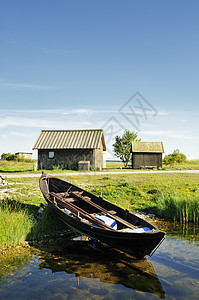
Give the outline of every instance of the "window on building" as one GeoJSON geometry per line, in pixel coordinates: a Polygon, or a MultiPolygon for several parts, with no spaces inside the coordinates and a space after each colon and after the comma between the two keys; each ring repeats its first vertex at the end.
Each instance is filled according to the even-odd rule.
{"type": "Polygon", "coordinates": [[[49,151],[49,159],[53,159],[54,157],[54,151],[49,151]]]}

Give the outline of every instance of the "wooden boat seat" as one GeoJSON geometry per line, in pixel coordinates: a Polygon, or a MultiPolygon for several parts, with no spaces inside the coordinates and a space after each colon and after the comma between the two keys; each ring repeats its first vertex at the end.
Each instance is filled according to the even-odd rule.
{"type": "Polygon", "coordinates": [[[130,228],[124,228],[122,229],[117,230],[120,232],[128,232],[128,231],[133,229],[130,228]]]}
{"type": "MultiPolygon", "coordinates": [[[[107,215],[105,213],[98,211],[99,212],[91,213],[89,215],[94,217],[102,215],[107,215]]],[[[107,212],[110,213],[113,215],[117,214],[116,213],[114,210],[111,210],[107,212]]]]}
{"type": "Polygon", "coordinates": [[[72,203],[76,201],[76,199],[72,198],[66,198],[62,200],[65,202],[72,203]]]}
{"type": "Polygon", "coordinates": [[[117,214],[117,212],[113,210],[110,210],[107,212],[113,215],[117,214]]]}
{"type": "Polygon", "coordinates": [[[90,213],[89,215],[93,217],[99,216],[99,215],[98,211],[97,213],[90,213]]]}
{"type": "Polygon", "coordinates": [[[56,196],[61,197],[63,202],[65,202],[72,203],[76,201],[78,199],[72,198],[74,197],[69,197],[69,194],[67,193],[54,193],[55,198],[56,196]]]}
{"type": "Polygon", "coordinates": [[[73,193],[77,195],[82,195],[83,191],[70,191],[73,193]]]}

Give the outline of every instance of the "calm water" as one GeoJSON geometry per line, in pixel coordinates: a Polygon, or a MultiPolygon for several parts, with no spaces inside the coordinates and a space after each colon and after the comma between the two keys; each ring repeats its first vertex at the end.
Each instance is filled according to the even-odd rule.
{"type": "Polygon", "coordinates": [[[69,241],[62,239],[55,242],[51,241],[46,247],[39,245],[34,248],[15,249],[12,253],[8,252],[0,255],[0,299],[156,299],[160,298],[165,299],[199,299],[199,245],[198,228],[180,228],[174,225],[161,224],[161,229],[167,230],[167,236],[165,240],[153,256],[141,261],[137,261],[127,254],[107,248],[97,248],[89,242],[75,241],[69,241]]]}

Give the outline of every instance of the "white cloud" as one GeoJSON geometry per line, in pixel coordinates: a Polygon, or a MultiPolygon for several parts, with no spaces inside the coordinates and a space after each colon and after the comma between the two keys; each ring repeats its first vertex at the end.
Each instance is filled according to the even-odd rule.
{"type": "Polygon", "coordinates": [[[0,86],[6,87],[19,88],[33,89],[37,89],[41,90],[43,89],[47,90],[49,89],[53,89],[56,87],[50,86],[46,86],[39,84],[22,83],[18,83],[10,82],[0,81],[0,86]]]}
{"type": "MultiPolygon", "coordinates": [[[[10,111],[1,111],[0,116],[0,129],[7,128],[11,128],[11,129],[19,127],[28,128],[54,129],[76,128],[82,128],[83,126],[90,127],[92,123],[87,117],[88,115],[88,111],[85,111],[82,117],[79,116],[80,112],[79,110],[72,110],[68,112],[67,116],[63,115],[63,110],[57,110],[35,111],[13,111],[15,110],[10,111]]],[[[19,132],[14,130],[11,132],[19,132]]]]}
{"type": "Polygon", "coordinates": [[[188,132],[183,131],[183,132],[168,130],[152,130],[150,131],[145,130],[141,131],[142,136],[143,135],[154,136],[158,137],[159,135],[161,138],[170,137],[168,138],[183,139],[194,139],[197,138],[193,135],[189,135],[191,134],[188,132]]]}
{"type": "MultiPolygon", "coordinates": [[[[84,129],[103,128],[107,145],[107,149],[112,149],[112,139],[109,143],[109,136],[106,136],[106,129],[102,124],[106,124],[110,117],[115,117],[122,126],[121,131],[119,135],[123,133],[123,128],[126,128],[132,131],[136,130],[125,118],[121,116],[117,107],[103,107],[97,106],[95,107],[87,107],[55,109],[31,110],[0,110],[0,133],[1,137],[4,141],[1,146],[3,152],[10,151],[13,151],[19,143],[24,148],[32,149],[31,148],[41,129],[84,129]]],[[[185,113],[180,115],[174,113],[166,115],[164,112],[154,117],[150,116],[140,127],[139,136],[143,141],[163,141],[165,148],[169,151],[173,149],[179,148],[185,151],[193,157],[198,157],[196,144],[198,139],[197,135],[198,129],[198,123],[196,121],[197,116],[193,117],[193,115],[186,115],[187,119],[186,123],[179,122],[179,120],[183,120],[185,113]],[[175,115],[180,118],[175,120],[175,115]]]]}
{"type": "Polygon", "coordinates": [[[7,139],[8,135],[6,134],[1,134],[0,137],[4,139],[7,139]]]}
{"type": "Polygon", "coordinates": [[[85,115],[90,114],[96,113],[96,111],[91,109],[80,108],[78,109],[64,110],[65,111],[61,110],[57,110],[57,113],[60,113],[64,115],[79,114],[87,114],[85,115]]]}
{"type": "MultiPolygon", "coordinates": [[[[11,131],[10,134],[11,136],[20,137],[24,137],[29,138],[31,135],[30,133],[26,133],[22,131],[19,132],[15,131],[11,131]]],[[[33,136],[33,133],[32,135],[33,136]]]]}
{"type": "Polygon", "coordinates": [[[8,116],[6,117],[1,119],[0,124],[0,128],[3,128],[11,126],[18,127],[38,127],[45,126],[45,121],[43,120],[30,118],[26,118],[19,116],[11,117],[13,116],[8,116]]]}
{"type": "Polygon", "coordinates": [[[142,130],[141,133],[147,135],[151,135],[156,136],[159,135],[157,136],[162,135],[164,134],[164,131],[158,130],[153,130],[145,131],[147,130],[142,130]]]}

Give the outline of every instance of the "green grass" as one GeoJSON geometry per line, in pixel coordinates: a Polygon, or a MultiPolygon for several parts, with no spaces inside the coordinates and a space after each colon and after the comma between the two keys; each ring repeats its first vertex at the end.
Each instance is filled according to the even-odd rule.
{"type": "MultiPolygon", "coordinates": [[[[149,213],[154,213],[158,216],[168,219],[184,222],[193,222],[198,223],[199,213],[199,174],[189,173],[154,173],[142,174],[138,173],[126,174],[115,174],[97,175],[93,176],[88,174],[79,176],[75,175],[63,175],[59,177],[73,183],[97,195],[101,195],[107,200],[126,209],[127,208],[132,211],[143,211],[149,213]]],[[[39,239],[47,235],[55,235],[61,231],[68,230],[66,226],[58,220],[58,219],[50,209],[46,209],[39,223],[34,219],[34,215],[38,210],[41,203],[46,204],[39,188],[38,178],[26,178],[13,178],[8,180],[8,186],[0,186],[0,191],[5,193],[1,196],[0,207],[0,247],[7,245],[14,245],[25,242],[27,240],[39,239]]]]}
{"type": "MultiPolygon", "coordinates": [[[[180,203],[197,203],[199,196],[199,175],[197,174],[181,173],[183,174],[175,173],[165,173],[157,174],[129,174],[98,176],[81,176],[81,178],[73,176],[73,183],[76,184],[81,181],[81,185],[95,194],[103,197],[107,200],[126,209],[127,208],[136,211],[143,211],[147,213],[155,213],[157,216],[164,217],[171,219],[172,213],[170,210],[169,203],[165,201],[165,206],[168,206],[168,209],[162,210],[157,207],[163,197],[167,198],[175,192],[179,199],[181,199],[178,204],[179,210],[185,211],[184,206],[180,206],[180,203]]],[[[195,213],[193,210],[193,214],[189,213],[190,216],[184,219],[179,212],[175,217],[176,220],[185,221],[183,220],[197,222],[197,215],[199,215],[199,211],[195,209],[195,213]]],[[[190,211],[194,209],[188,208],[190,211]]],[[[185,215],[188,215],[187,211],[185,215]]],[[[190,205],[186,207],[190,207],[190,205]]]]}
{"type": "Polygon", "coordinates": [[[15,202],[15,206],[11,205],[8,201],[4,200],[2,204],[1,202],[0,209],[0,246],[14,246],[23,243],[26,239],[31,229],[33,223],[32,219],[28,214],[26,210],[22,209],[20,204],[16,204],[15,202]]]}
{"type": "MultiPolygon", "coordinates": [[[[3,174],[10,173],[41,173],[41,171],[34,171],[34,161],[33,160],[29,162],[23,161],[11,161],[1,160],[0,163],[0,173],[5,173],[3,174]]],[[[162,170],[187,170],[185,169],[192,170],[199,169],[199,160],[188,160],[182,164],[172,165],[174,166],[169,166],[163,165],[162,170]]],[[[131,163],[128,164],[128,167],[125,168],[123,163],[121,162],[106,162],[106,170],[109,171],[115,171],[119,172],[120,171],[127,171],[132,170],[131,163]]],[[[59,172],[60,173],[75,172],[73,173],[77,172],[73,170],[63,170],[58,168],[49,171],[48,170],[45,172],[55,173],[59,172]]]]}
{"type": "Polygon", "coordinates": [[[26,162],[20,161],[21,162],[15,161],[11,161],[1,160],[0,163],[0,173],[5,173],[28,172],[34,172],[34,161],[30,162],[26,162]]]}
{"type": "MultiPolygon", "coordinates": [[[[4,199],[0,200],[0,248],[7,246],[13,246],[25,243],[26,239],[27,240],[39,239],[48,235],[56,235],[57,232],[63,231],[64,227],[63,223],[57,218],[51,210],[47,208],[42,216],[42,220],[38,222],[34,217],[38,211],[41,203],[45,204],[45,201],[40,191],[38,184],[38,178],[23,178],[21,179],[15,179],[11,180],[9,185],[4,187],[5,191],[3,196],[0,196],[4,199]]],[[[0,191],[3,191],[2,187],[0,191]]]]}
{"type": "Polygon", "coordinates": [[[193,222],[194,224],[198,224],[199,216],[199,192],[193,193],[177,193],[173,192],[173,193],[166,195],[162,195],[157,198],[155,210],[156,214],[169,220],[178,221],[182,223],[186,223],[193,222]]]}
{"type": "MultiPolygon", "coordinates": [[[[40,175],[41,171],[42,170],[38,170],[34,171],[34,165],[35,161],[34,160],[26,162],[27,161],[12,161],[0,160],[0,173],[3,173],[5,177],[6,175],[4,174],[17,173],[33,173],[37,174],[38,172],[40,175]]],[[[59,168],[53,168],[53,170],[48,170],[45,172],[55,173],[60,172],[58,173],[72,172],[76,172],[73,170],[63,170],[59,168]]]]}
{"type": "MultiPolygon", "coordinates": [[[[196,160],[186,160],[184,163],[172,165],[164,165],[163,163],[162,169],[159,170],[195,170],[199,170],[199,160],[195,159],[196,160]]],[[[132,166],[130,162],[129,163],[127,168],[125,168],[123,163],[121,162],[106,162],[106,166],[107,170],[116,171],[121,171],[128,170],[126,171],[132,170],[132,166]]]]}
{"type": "Polygon", "coordinates": [[[102,197],[106,200],[110,202],[114,203],[125,209],[128,208],[132,208],[133,201],[134,201],[138,202],[144,195],[144,193],[135,185],[130,181],[126,181],[126,182],[116,184],[114,183],[110,183],[107,185],[103,186],[99,186],[92,189],[92,192],[97,195],[102,197]]]}
{"type": "Polygon", "coordinates": [[[43,238],[47,236],[54,236],[61,232],[63,232],[68,229],[56,216],[51,209],[47,207],[44,212],[40,221],[37,221],[34,217],[34,212],[37,212],[39,208],[37,205],[33,209],[33,205],[25,205],[21,203],[17,203],[7,199],[0,203],[0,248],[7,246],[14,246],[18,245],[23,244],[27,241],[36,240],[43,238]]]}

